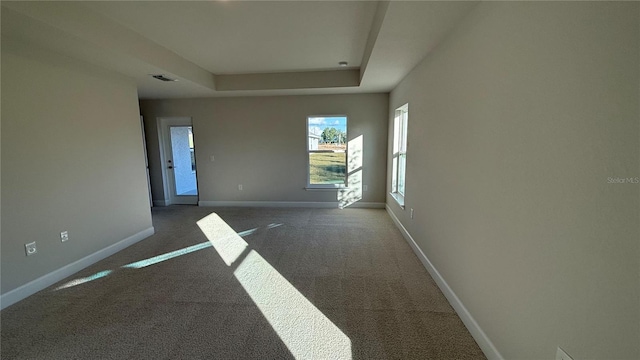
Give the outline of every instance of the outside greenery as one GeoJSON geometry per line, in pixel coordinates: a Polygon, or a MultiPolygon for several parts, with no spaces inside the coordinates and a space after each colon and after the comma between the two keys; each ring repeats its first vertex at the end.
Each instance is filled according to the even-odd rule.
{"type": "Polygon", "coordinates": [[[343,147],[346,142],[346,134],[344,131],[333,128],[326,127],[322,132],[321,137],[321,144],[330,145],[339,145],[337,146],[343,145],[343,147]]]}
{"type": "Polygon", "coordinates": [[[341,184],[345,182],[346,162],[346,152],[329,152],[327,153],[309,153],[310,173],[310,184],[341,184]]]}

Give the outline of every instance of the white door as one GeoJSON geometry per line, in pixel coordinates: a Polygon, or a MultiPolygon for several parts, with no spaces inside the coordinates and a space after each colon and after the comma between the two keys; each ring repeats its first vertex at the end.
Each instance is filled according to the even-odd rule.
{"type": "Polygon", "coordinates": [[[198,193],[195,160],[195,144],[193,138],[193,130],[191,118],[161,118],[159,122],[162,142],[162,148],[164,169],[163,174],[165,182],[165,198],[168,204],[189,204],[196,205],[198,202],[198,193]]]}

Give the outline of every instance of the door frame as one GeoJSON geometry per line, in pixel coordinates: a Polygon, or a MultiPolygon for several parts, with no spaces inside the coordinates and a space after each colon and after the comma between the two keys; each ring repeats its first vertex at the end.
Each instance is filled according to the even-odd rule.
{"type": "Polygon", "coordinates": [[[151,186],[150,175],[148,156],[146,138],[144,123],[144,120],[142,115],[140,115],[140,119],[142,134],[143,147],[144,151],[144,155],[146,174],[147,178],[148,192],[150,206],[152,209],[153,205],[153,202],[151,186]]]}
{"type": "MultiPolygon", "coordinates": [[[[174,195],[175,191],[175,181],[173,173],[169,171],[168,164],[168,159],[173,157],[171,153],[170,126],[192,126],[193,131],[192,117],[158,117],[157,119],[159,146],[162,170],[163,186],[163,193],[165,201],[165,205],[179,204],[188,205],[198,205],[198,195],[174,195]]],[[[197,173],[196,169],[196,186],[198,189],[197,173]]],[[[194,142],[194,150],[195,148],[195,140],[194,142]]]]}

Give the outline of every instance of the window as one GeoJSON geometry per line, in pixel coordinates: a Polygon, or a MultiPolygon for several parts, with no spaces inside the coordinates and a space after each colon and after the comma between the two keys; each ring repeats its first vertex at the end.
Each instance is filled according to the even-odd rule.
{"type": "Polygon", "coordinates": [[[401,206],[404,206],[405,186],[406,159],[407,145],[408,103],[396,109],[394,120],[393,145],[392,176],[391,195],[397,200],[401,206]]]}
{"type": "Polygon", "coordinates": [[[313,188],[336,188],[345,186],[347,179],[346,173],[347,125],[347,116],[309,116],[307,119],[307,132],[308,172],[308,187],[313,188]]]}

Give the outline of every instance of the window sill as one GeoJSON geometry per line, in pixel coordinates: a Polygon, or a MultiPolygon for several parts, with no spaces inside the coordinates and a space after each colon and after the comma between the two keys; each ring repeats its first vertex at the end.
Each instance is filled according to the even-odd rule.
{"type": "Polygon", "coordinates": [[[334,191],[348,189],[350,188],[346,187],[342,186],[344,187],[305,187],[304,189],[307,191],[334,191]]]}
{"type": "Polygon", "coordinates": [[[391,197],[395,199],[395,200],[402,209],[406,209],[405,208],[404,196],[398,193],[390,193],[391,197]]]}

